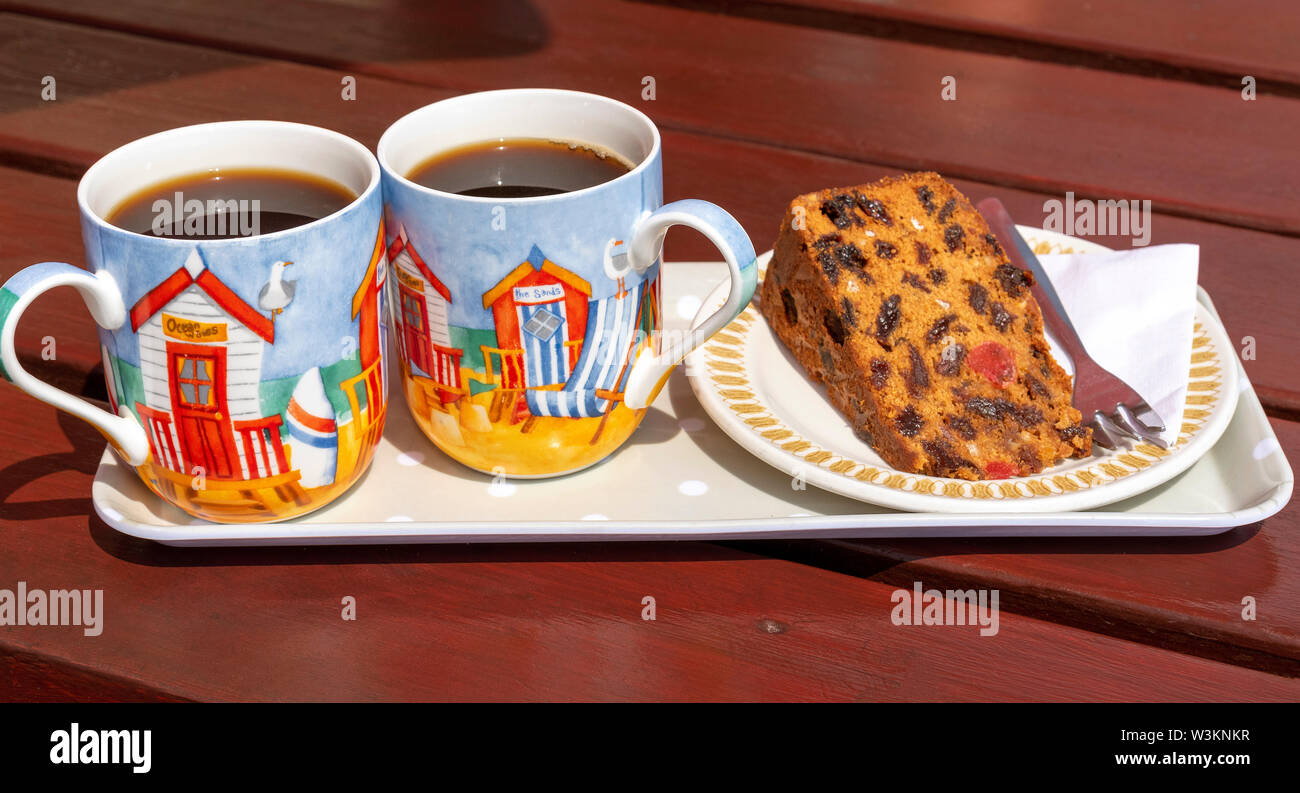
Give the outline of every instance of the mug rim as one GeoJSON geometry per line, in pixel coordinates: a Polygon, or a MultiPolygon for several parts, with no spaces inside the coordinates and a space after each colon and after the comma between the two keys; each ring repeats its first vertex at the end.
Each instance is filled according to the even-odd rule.
{"type": "Polygon", "coordinates": [[[397,180],[405,186],[428,195],[483,204],[523,204],[547,202],[585,196],[635,177],[640,178],[659,157],[662,145],[660,132],[654,123],[645,113],[626,103],[600,94],[566,89],[544,88],[514,88],[471,92],[446,98],[415,109],[396,119],[385,129],[376,148],[376,154],[381,171],[397,180]],[[632,169],[612,179],[581,189],[550,195],[515,197],[469,196],[432,188],[412,181],[392,167],[387,158],[387,149],[392,146],[393,131],[416,115],[428,112],[433,108],[494,96],[502,98],[509,96],[539,95],[581,97],[631,114],[650,131],[652,142],[650,149],[632,169]]]}
{"type": "Polygon", "coordinates": [[[362,144],[349,136],[334,130],[309,124],[269,119],[241,119],[180,126],[137,138],[106,153],[93,163],[79,180],[77,191],[77,204],[82,216],[89,218],[100,227],[118,233],[162,243],[213,246],[227,244],[247,244],[251,241],[285,238],[296,233],[314,230],[352,210],[364,202],[380,188],[382,181],[382,171],[374,154],[362,144]],[[303,224],[271,233],[206,240],[162,237],[128,230],[112,223],[90,207],[88,194],[93,178],[112,160],[146,148],[164,138],[205,129],[213,131],[224,127],[254,129],[264,127],[269,130],[288,130],[322,135],[361,155],[368,173],[366,186],[352,201],[330,214],[303,224]]]}

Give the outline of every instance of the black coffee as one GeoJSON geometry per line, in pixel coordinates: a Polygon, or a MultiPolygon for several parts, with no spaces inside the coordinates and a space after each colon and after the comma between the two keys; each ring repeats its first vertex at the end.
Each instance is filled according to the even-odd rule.
{"type": "Polygon", "coordinates": [[[609,181],[631,170],[634,166],[615,153],[586,144],[527,138],[515,138],[479,142],[440,152],[420,163],[407,174],[407,178],[418,184],[442,191],[469,196],[512,198],[551,195],[579,190],[609,181]]]}
{"type": "Polygon", "coordinates": [[[150,236],[203,240],[222,239],[272,233],[306,224],[342,209],[356,199],[356,195],[341,185],[324,178],[295,171],[272,169],[215,169],[162,182],[142,190],[122,201],[106,217],[108,222],[126,230],[150,236]]]}

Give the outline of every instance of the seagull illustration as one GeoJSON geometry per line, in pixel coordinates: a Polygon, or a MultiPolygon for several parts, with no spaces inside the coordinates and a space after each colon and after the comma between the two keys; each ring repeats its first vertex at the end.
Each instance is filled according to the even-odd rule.
{"type": "Polygon", "coordinates": [[[625,277],[631,272],[632,266],[627,254],[627,250],[622,240],[611,240],[607,243],[604,253],[604,271],[608,277],[617,281],[618,287],[617,299],[621,299],[628,294],[624,282],[625,277]]]}
{"type": "Polygon", "coordinates": [[[258,306],[264,310],[271,311],[273,319],[286,308],[293,299],[295,291],[296,281],[286,281],[283,277],[285,269],[294,263],[287,261],[277,261],[272,266],[269,280],[261,289],[258,296],[258,306]]]}

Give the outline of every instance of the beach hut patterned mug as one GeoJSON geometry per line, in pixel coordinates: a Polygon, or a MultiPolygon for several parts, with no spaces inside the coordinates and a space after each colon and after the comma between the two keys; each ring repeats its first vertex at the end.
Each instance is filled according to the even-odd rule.
{"type": "Polygon", "coordinates": [[[12,276],[0,290],[0,357],[5,377],[31,395],[94,424],[156,494],[199,518],[225,522],[276,521],[320,508],[347,490],[367,468],[383,429],[386,404],[382,203],[378,163],[366,148],[339,133],[304,125],[265,121],[236,121],[185,127],[143,138],[114,151],[91,166],[79,184],[78,197],[88,270],[56,262],[37,263],[12,276]],[[342,209],[308,223],[272,233],[221,239],[167,238],[127,231],[104,220],[114,207],[142,189],[215,168],[290,171],[329,181],[356,198],[342,209]],[[57,389],[24,371],[14,350],[15,325],[36,296],[59,285],[77,288],[97,323],[111,413],[57,389]]]}
{"type": "Polygon", "coordinates": [[[757,280],[754,248],[743,228],[720,207],[695,199],[662,205],[661,136],[642,112],[609,98],[565,90],[521,89],[468,94],[426,106],[396,121],[377,146],[385,192],[390,317],[401,354],[403,386],[408,407],[424,433],[449,456],[476,470],[508,477],[545,477],[578,471],[608,456],[632,434],[674,367],[686,353],[730,322],[749,303],[757,280]],[[432,157],[486,142],[516,140],[573,144],[620,157],[631,169],[599,184],[566,192],[526,197],[467,195],[427,187],[407,178],[432,157]],[[691,332],[674,337],[662,333],[660,253],[667,228],[681,224],[701,231],[717,248],[731,271],[727,304],[691,332]]]}

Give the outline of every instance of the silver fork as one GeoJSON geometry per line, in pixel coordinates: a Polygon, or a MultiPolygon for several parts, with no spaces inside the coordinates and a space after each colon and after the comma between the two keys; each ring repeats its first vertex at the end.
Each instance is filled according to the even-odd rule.
{"type": "Polygon", "coordinates": [[[1165,430],[1163,420],[1129,385],[1096,363],[1083,346],[1041,264],[1017,230],[1004,205],[996,197],[980,201],[977,207],[992,229],[1013,264],[1032,273],[1035,284],[1030,288],[1042,311],[1044,322],[1073,362],[1075,370],[1073,404],[1083,415],[1092,429],[1094,442],[1108,449],[1116,448],[1120,434],[1166,449],[1168,445],[1159,434],[1165,430]]]}

